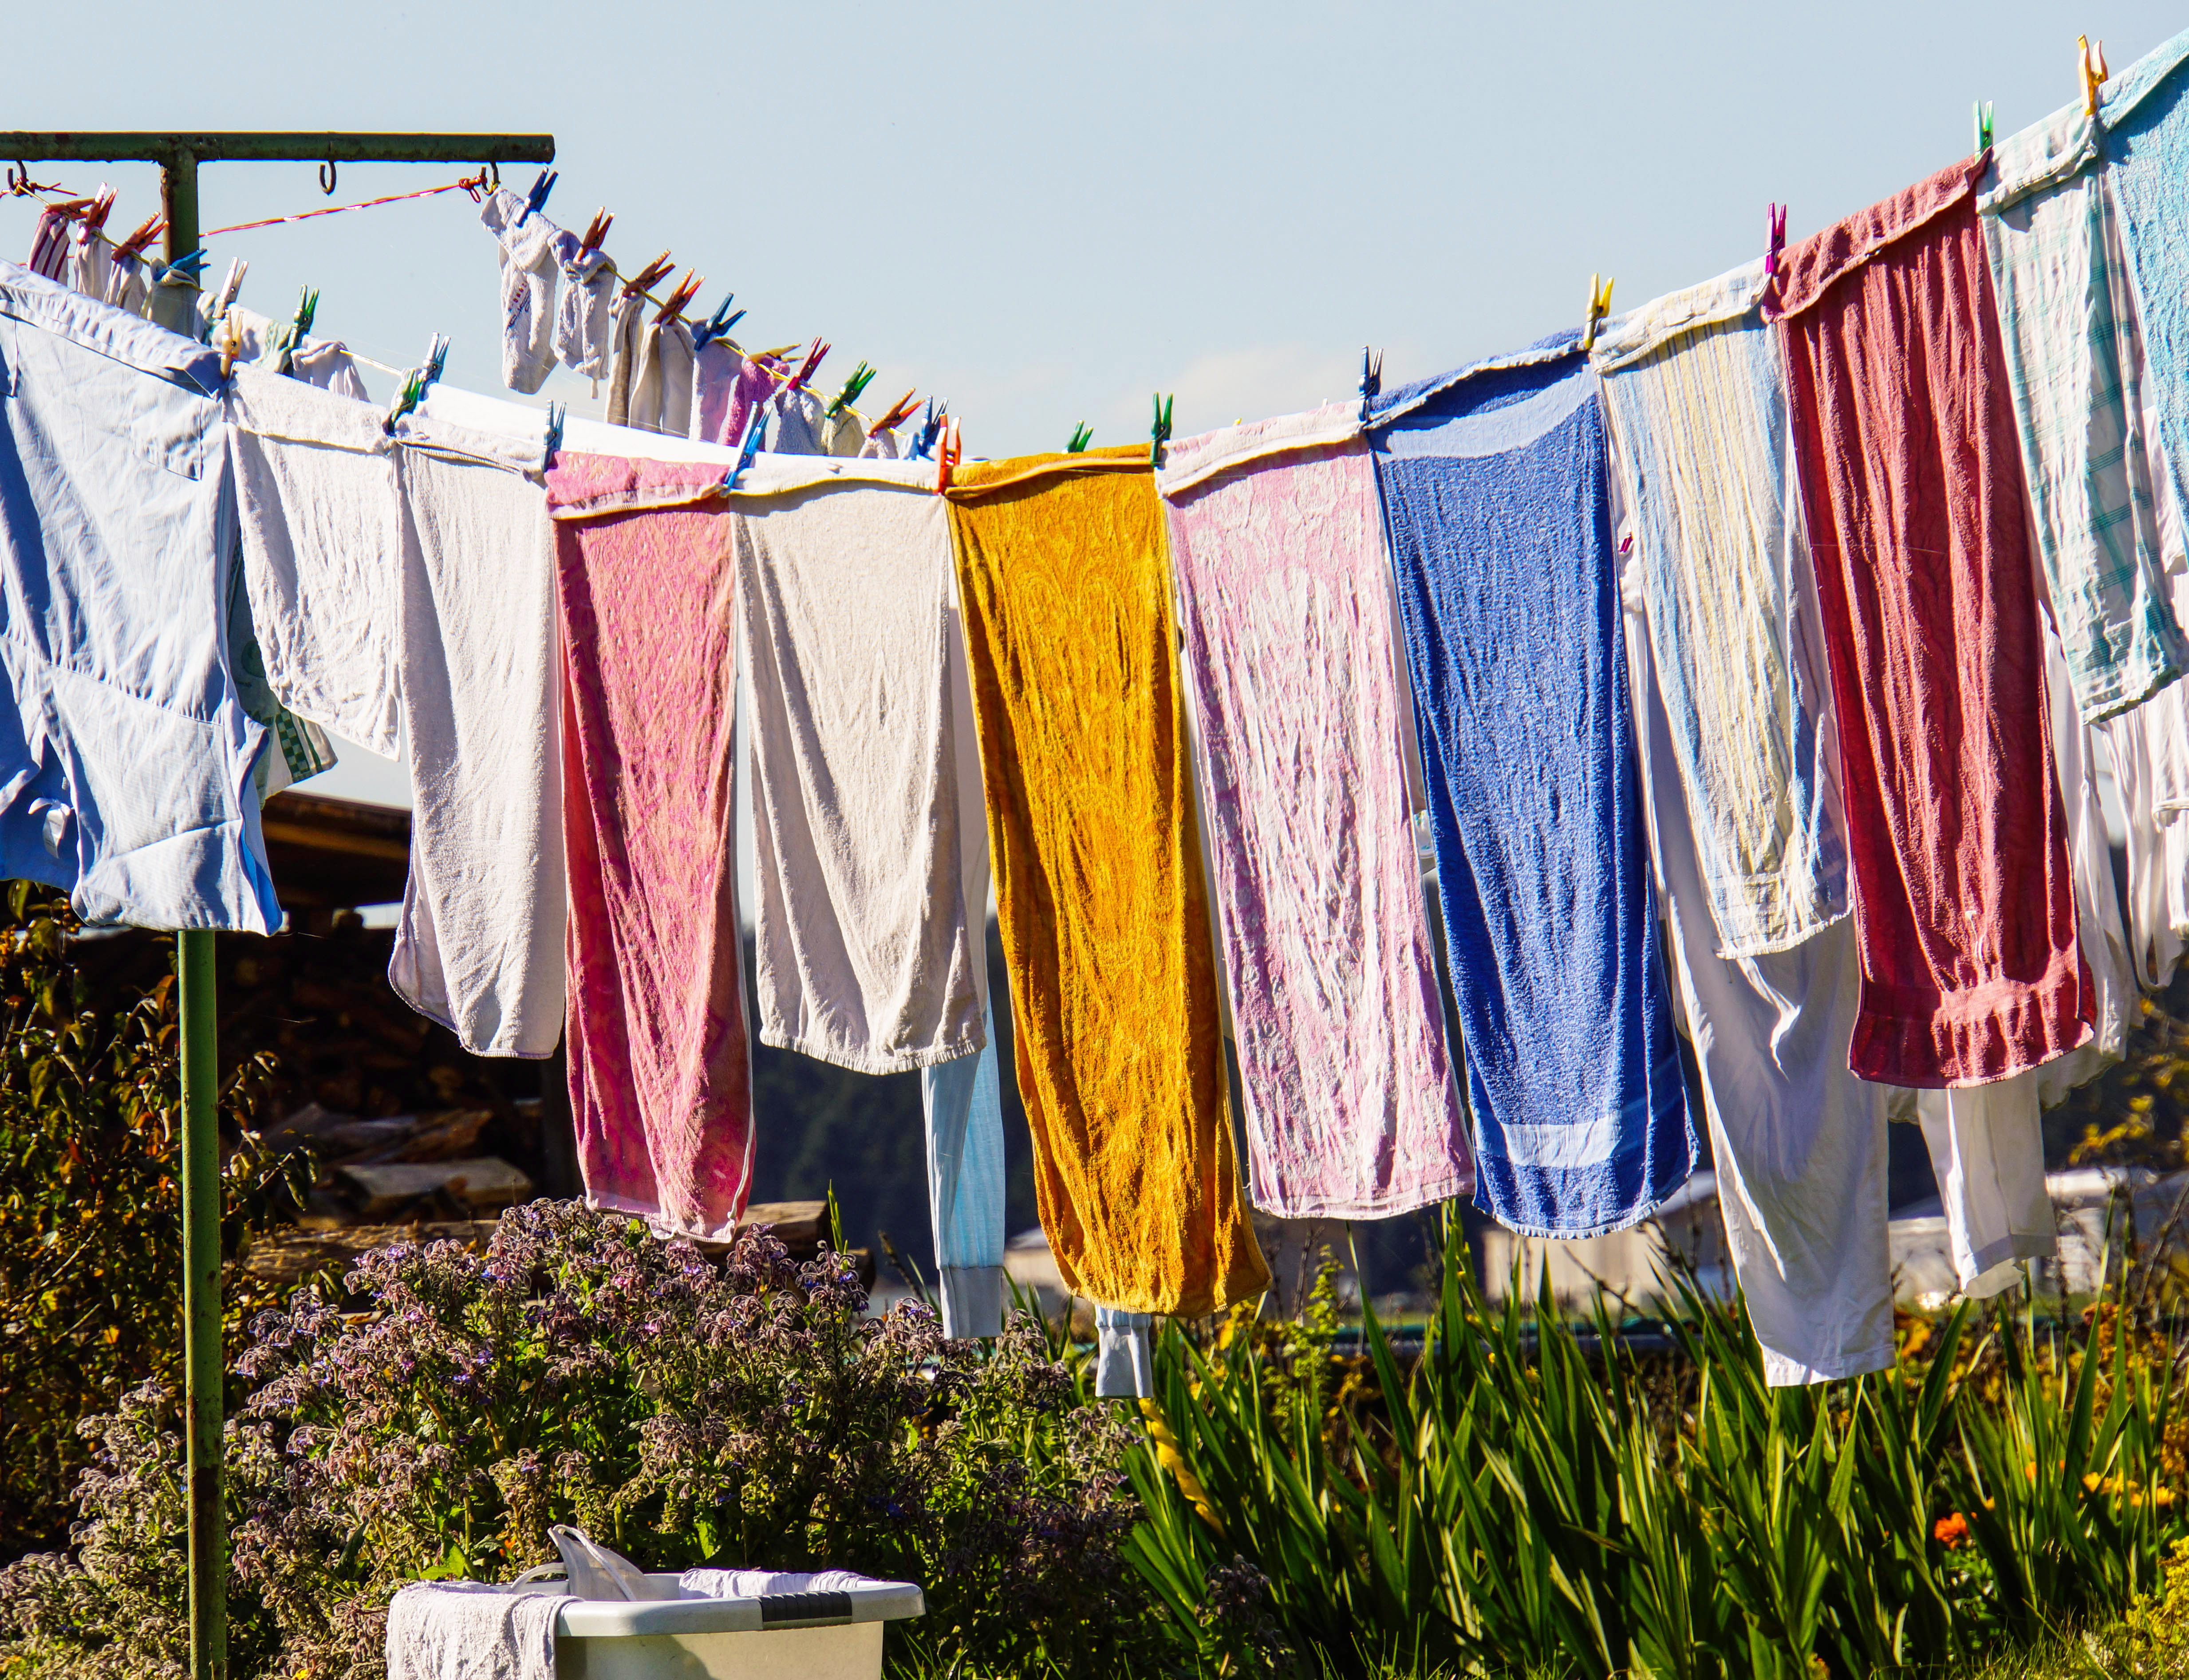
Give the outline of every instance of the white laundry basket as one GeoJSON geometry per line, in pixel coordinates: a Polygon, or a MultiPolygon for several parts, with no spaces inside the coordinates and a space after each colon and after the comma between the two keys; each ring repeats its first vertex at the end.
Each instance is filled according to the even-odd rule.
{"type": "MultiPolygon", "coordinates": [[[[835,1590],[729,1598],[683,1596],[676,1574],[645,1575],[647,1597],[628,1600],[591,1599],[566,1603],[557,1622],[557,1680],[880,1680],[885,1621],[921,1615],[925,1607],[920,1587],[907,1582],[870,1581],[835,1590]]],[[[530,1583],[523,1590],[557,1593],[560,1582],[530,1583]]]]}

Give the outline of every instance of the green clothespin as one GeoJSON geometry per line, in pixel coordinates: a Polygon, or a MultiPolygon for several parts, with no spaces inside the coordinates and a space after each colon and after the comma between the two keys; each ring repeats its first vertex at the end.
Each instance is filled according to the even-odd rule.
{"type": "Polygon", "coordinates": [[[836,396],[827,407],[826,414],[832,418],[840,414],[846,407],[856,402],[875,376],[875,371],[862,359],[857,365],[836,396]]]}
{"type": "Polygon", "coordinates": [[[1151,448],[1151,465],[1160,467],[1162,445],[1173,436],[1173,411],[1174,404],[1174,394],[1168,399],[1158,393],[1154,399],[1151,448]]]}
{"type": "Polygon", "coordinates": [[[1092,431],[1089,426],[1083,421],[1077,424],[1066,447],[1066,453],[1080,453],[1085,451],[1091,441],[1092,431]]]}
{"type": "Polygon", "coordinates": [[[1994,123],[1993,103],[1986,100],[1980,100],[1974,103],[1972,112],[1975,144],[1975,151],[1980,154],[1992,148],[1994,143],[1994,123]]]}
{"type": "Polygon", "coordinates": [[[300,343],[312,330],[320,295],[318,289],[307,286],[302,289],[299,305],[294,318],[294,335],[291,340],[291,347],[300,343]]]}

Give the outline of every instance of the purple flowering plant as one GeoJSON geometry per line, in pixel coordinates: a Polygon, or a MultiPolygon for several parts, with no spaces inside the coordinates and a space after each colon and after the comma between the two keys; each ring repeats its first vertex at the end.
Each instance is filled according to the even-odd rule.
{"type": "MultiPolygon", "coordinates": [[[[946,1340],[933,1312],[915,1301],[873,1317],[850,1260],[829,1252],[800,1265],[765,1231],[743,1231],[721,1259],[576,1203],[538,1202],[506,1213],[484,1256],[450,1242],[395,1246],[363,1258],[337,1292],[308,1288],[256,1321],[237,1371],[250,1391],[229,1427],[233,1596],[239,1612],[238,1676],[362,1677],[378,1673],[386,1600],[407,1580],[462,1577],[502,1581],[553,1557],[548,1526],[573,1522],[651,1570],[692,1567],[842,1568],[921,1583],[929,1609],[898,1641],[965,1672],[1111,1672],[1149,1639],[1145,1599],[1120,1549],[1139,1513],[1122,1466],[1134,1433],[1111,1411],[1085,1405],[1031,1315],[988,1344],[946,1340]]],[[[73,1556],[29,1559],[0,1572],[0,1652],[86,1632],[125,1587],[144,1672],[178,1649],[179,1570],[161,1576],[156,1554],[181,1555],[180,1499],[156,1521],[133,1505],[126,1544],[101,1511],[84,1504],[73,1556]],[[108,1581],[121,1551],[145,1581],[108,1581]]],[[[139,1423],[106,1435],[95,1478],[155,1485],[177,1475],[175,1434],[143,1421],[173,1401],[149,1390],[133,1396],[139,1423]]]]}

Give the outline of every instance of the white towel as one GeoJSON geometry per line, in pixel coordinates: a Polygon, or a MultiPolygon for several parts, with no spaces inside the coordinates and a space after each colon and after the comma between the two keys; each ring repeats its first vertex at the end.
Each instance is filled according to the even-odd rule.
{"type": "Polygon", "coordinates": [[[869,1586],[887,1584],[846,1570],[814,1572],[777,1572],[753,1570],[696,1569],[684,1572],[679,1578],[679,1592],[688,1597],[741,1598],[777,1595],[851,1590],[869,1586]]]}
{"type": "Polygon", "coordinates": [[[752,685],[751,779],[758,908],[755,979],[762,1042],[874,1074],[919,1068],[966,1055],[981,1047],[987,863],[969,760],[974,724],[953,596],[953,554],[946,509],[924,465],[762,456],[744,475],[733,496],[739,631],[752,685]]]}
{"type": "Polygon", "coordinates": [[[409,1585],[397,1592],[389,1606],[386,1645],[387,1680],[556,1680],[555,1627],[563,1605],[578,1601],[567,1597],[510,1592],[479,1581],[409,1585]]]}
{"type": "Polygon", "coordinates": [[[504,316],[501,363],[504,385],[527,395],[537,392],[554,365],[555,296],[560,269],[554,236],[557,230],[542,216],[529,211],[525,199],[504,188],[496,188],[483,206],[481,220],[497,237],[501,300],[504,316]]]}

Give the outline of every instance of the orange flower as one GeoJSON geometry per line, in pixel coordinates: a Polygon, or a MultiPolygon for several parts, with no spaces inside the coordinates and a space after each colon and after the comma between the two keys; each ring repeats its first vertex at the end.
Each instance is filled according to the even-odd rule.
{"type": "Polygon", "coordinates": [[[1949,1549],[1957,1549],[1967,1541],[1968,1524],[1963,1515],[1957,1511],[1935,1522],[1933,1529],[1934,1539],[1949,1549]]]}

